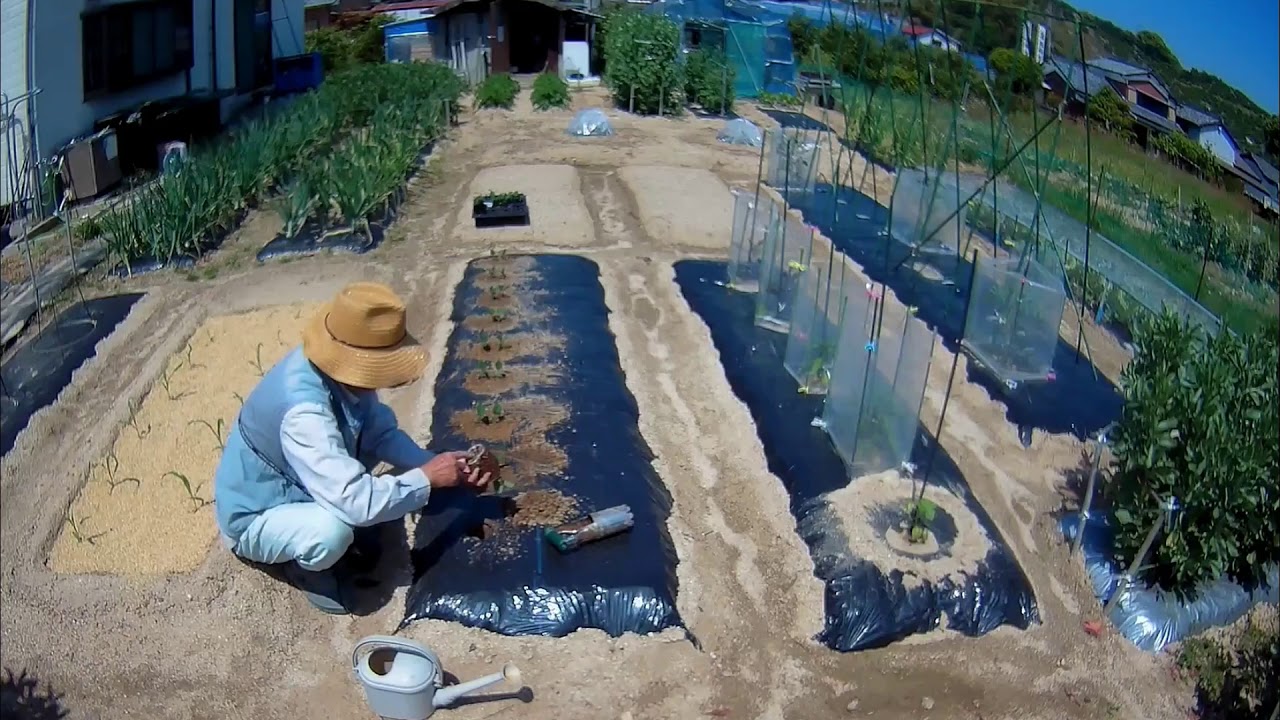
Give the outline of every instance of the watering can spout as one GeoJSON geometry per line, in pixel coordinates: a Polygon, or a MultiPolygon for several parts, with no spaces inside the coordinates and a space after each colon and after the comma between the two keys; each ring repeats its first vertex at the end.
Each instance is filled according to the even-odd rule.
{"type": "Polygon", "coordinates": [[[439,689],[435,692],[433,703],[436,709],[449,707],[463,696],[505,680],[517,686],[521,683],[521,673],[515,665],[508,663],[503,666],[501,671],[466,682],[439,689]]]}

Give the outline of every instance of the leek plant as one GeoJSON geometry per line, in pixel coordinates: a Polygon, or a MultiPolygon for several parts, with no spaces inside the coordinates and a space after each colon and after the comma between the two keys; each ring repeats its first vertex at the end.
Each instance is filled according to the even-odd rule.
{"type": "Polygon", "coordinates": [[[457,102],[463,83],[449,68],[432,63],[364,65],[332,76],[322,86],[263,119],[248,122],[216,144],[195,150],[180,172],[159,179],[133,193],[133,197],[102,216],[100,224],[110,253],[127,267],[145,257],[163,262],[182,256],[198,256],[212,245],[212,238],[236,225],[245,209],[306,185],[312,197],[287,198],[286,225],[295,231],[313,213],[325,214],[330,203],[315,178],[344,166],[354,170],[368,185],[360,190],[348,183],[344,193],[333,193],[341,214],[351,223],[359,223],[390,196],[407,175],[420,148],[440,133],[443,101],[457,102]],[[318,159],[333,148],[376,150],[371,158],[335,160],[332,166],[318,159]]]}

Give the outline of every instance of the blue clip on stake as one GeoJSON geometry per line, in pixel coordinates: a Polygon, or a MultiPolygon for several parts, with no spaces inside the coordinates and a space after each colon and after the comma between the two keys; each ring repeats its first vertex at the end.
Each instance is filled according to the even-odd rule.
{"type": "Polygon", "coordinates": [[[876,348],[876,342],[867,342],[864,349],[868,352],[874,352],[876,348]]]}

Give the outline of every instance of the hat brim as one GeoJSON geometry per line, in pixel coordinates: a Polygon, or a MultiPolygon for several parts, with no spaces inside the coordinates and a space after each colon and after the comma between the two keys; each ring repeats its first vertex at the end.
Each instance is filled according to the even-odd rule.
{"type": "Polygon", "coordinates": [[[420,378],[426,366],[426,354],[415,338],[408,334],[396,346],[376,349],[354,347],[343,343],[331,336],[325,323],[331,307],[327,303],[312,319],[303,331],[303,352],[307,359],[333,380],[350,386],[367,389],[391,388],[411,382],[420,378]]]}

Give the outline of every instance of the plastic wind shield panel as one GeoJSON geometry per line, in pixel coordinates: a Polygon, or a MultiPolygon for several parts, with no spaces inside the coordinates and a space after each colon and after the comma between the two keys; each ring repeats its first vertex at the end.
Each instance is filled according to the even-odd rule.
{"type": "Polygon", "coordinates": [[[785,222],[779,221],[774,227],[780,229],[767,233],[763,249],[759,286],[756,303],[756,324],[768,329],[784,333],[788,332],[790,320],[794,307],[793,301],[800,278],[811,261],[813,236],[811,230],[796,218],[786,217],[785,222]]]}
{"type": "Polygon", "coordinates": [[[963,232],[967,232],[964,212],[959,203],[964,197],[957,198],[957,189],[929,178],[924,171],[917,169],[906,169],[899,171],[893,193],[889,229],[894,238],[900,242],[916,247],[919,251],[958,255],[963,232]]]}
{"type": "Polygon", "coordinates": [[[864,292],[850,292],[846,301],[843,321],[836,346],[836,351],[822,417],[828,434],[838,454],[847,467],[852,467],[862,406],[862,401],[870,355],[866,346],[870,339],[874,324],[874,306],[870,293],[864,292]]]}
{"type": "MultiPolygon", "coordinates": [[[[1152,312],[1158,314],[1166,307],[1216,334],[1221,326],[1218,318],[1160,274],[1095,230],[1090,230],[1083,224],[1051,205],[1038,203],[1032,194],[1006,183],[999,183],[998,188],[984,187],[985,177],[961,173],[959,180],[962,198],[972,197],[1001,215],[1014,218],[1023,225],[1034,228],[1038,216],[1042,230],[1060,257],[1064,257],[1066,263],[1076,267],[1083,267],[1088,247],[1090,273],[1097,273],[1152,312]]],[[[954,176],[943,175],[943,185],[956,183],[954,176]]]]}
{"type": "Polygon", "coordinates": [[[733,189],[734,213],[728,269],[729,281],[733,288],[740,291],[753,293],[758,290],[762,259],[765,251],[766,238],[781,211],[768,196],[761,194],[757,202],[756,193],[733,189]]]}
{"type": "Polygon", "coordinates": [[[800,202],[813,193],[817,172],[819,143],[817,132],[785,127],[770,134],[766,182],[780,191],[789,202],[800,202]]]}
{"type": "Polygon", "coordinates": [[[845,305],[846,288],[856,284],[849,276],[843,256],[836,256],[832,259],[813,263],[804,274],[794,302],[784,360],[784,366],[800,385],[801,392],[808,394],[822,394],[827,391],[839,335],[841,315],[845,305]]]}
{"type": "Polygon", "coordinates": [[[853,460],[853,476],[868,475],[898,468],[910,460],[919,428],[919,414],[933,349],[935,335],[924,323],[911,315],[900,323],[885,320],[875,346],[873,371],[868,375],[853,460]]]}
{"type": "Polygon", "coordinates": [[[1064,311],[1066,296],[1060,277],[1034,259],[979,257],[976,269],[964,340],[964,347],[1000,380],[1013,387],[1022,382],[1054,379],[1053,361],[1059,339],[1059,328],[1064,311]]]}

